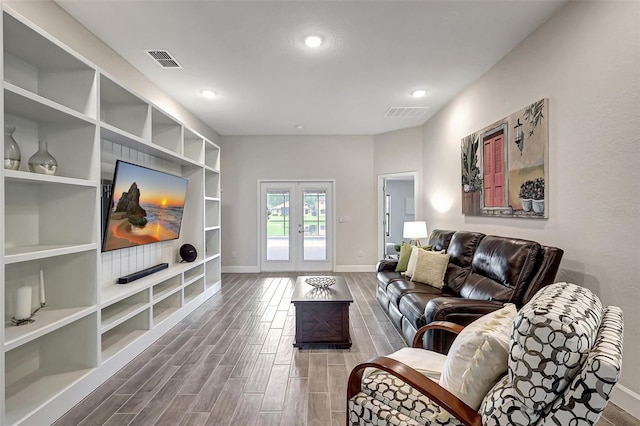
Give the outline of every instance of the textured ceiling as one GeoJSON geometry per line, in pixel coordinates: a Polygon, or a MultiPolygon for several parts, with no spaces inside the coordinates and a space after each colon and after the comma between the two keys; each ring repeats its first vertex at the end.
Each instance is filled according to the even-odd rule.
{"type": "Polygon", "coordinates": [[[564,1],[517,0],[513,1],[272,1],[101,1],[55,0],[58,4],[166,92],[219,133],[225,135],[269,135],[314,134],[371,135],[422,124],[464,88],[479,77],[559,9],[564,1]],[[184,69],[162,69],[145,53],[145,49],[167,49],[184,69]],[[429,107],[421,117],[384,118],[389,107],[429,107]],[[326,41],[319,49],[311,50],[304,46],[303,37],[311,33],[321,35],[326,41]],[[207,87],[219,93],[218,99],[207,100],[198,93],[207,87]],[[417,99],[409,95],[417,88],[427,89],[427,96],[417,99]]]}

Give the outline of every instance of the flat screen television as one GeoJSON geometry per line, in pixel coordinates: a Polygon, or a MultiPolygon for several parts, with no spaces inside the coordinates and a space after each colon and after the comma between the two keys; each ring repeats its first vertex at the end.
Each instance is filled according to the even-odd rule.
{"type": "Polygon", "coordinates": [[[187,191],[188,179],[153,169],[118,160],[116,164],[112,185],[111,194],[106,215],[102,245],[103,252],[170,240],[179,238],[187,191]]]}

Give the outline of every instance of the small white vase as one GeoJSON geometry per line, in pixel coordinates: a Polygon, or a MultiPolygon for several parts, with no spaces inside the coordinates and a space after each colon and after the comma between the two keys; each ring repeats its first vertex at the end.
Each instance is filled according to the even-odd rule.
{"type": "Polygon", "coordinates": [[[4,168],[10,170],[18,170],[21,162],[21,153],[18,145],[16,141],[13,136],[15,130],[15,126],[5,125],[4,142],[4,168]]]}
{"type": "Polygon", "coordinates": [[[532,200],[532,206],[534,213],[539,214],[544,213],[544,199],[542,200],[532,200]]]}
{"type": "Polygon", "coordinates": [[[530,212],[532,209],[532,199],[523,199],[525,198],[521,199],[522,207],[525,212],[530,212]]]}
{"type": "Polygon", "coordinates": [[[37,173],[49,175],[55,175],[58,165],[56,160],[48,151],[47,146],[47,142],[43,141],[39,141],[39,149],[34,155],[29,158],[28,165],[30,172],[37,173]]]}

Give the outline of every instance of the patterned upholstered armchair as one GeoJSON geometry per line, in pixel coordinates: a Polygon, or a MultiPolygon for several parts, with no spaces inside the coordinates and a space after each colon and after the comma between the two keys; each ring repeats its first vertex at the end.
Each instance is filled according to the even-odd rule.
{"type": "MultiPolygon", "coordinates": [[[[591,291],[573,284],[557,283],[544,288],[518,312],[511,305],[481,318],[464,328],[453,324],[433,323],[426,326],[459,333],[446,356],[419,348],[405,348],[386,357],[378,357],[355,367],[349,378],[347,394],[347,424],[358,425],[593,425],[597,422],[619,377],[622,360],[623,323],[621,309],[611,306],[603,308],[600,301],[591,291]]],[[[420,347],[420,334],[414,342],[420,347]]]]}

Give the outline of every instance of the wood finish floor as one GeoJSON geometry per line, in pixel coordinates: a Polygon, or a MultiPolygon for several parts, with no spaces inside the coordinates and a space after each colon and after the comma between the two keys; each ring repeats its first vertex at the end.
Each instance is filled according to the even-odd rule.
{"type": "MultiPolygon", "coordinates": [[[[297,274],[264,274],[223,274],[221,290],[57,421],[53,426],[136,425],[196,426],[205,425],[242,425],[343,426],[345,422],[345,399],[348,374],[355,365],[374,356],[388,354],[406,345],[375,300],[375,275],[371,273],[343,273],[355,300],[350,309],[350,329],[353,346],[348,350],[327,349],[299,350],[292,347],[295,331],[295,318],[290,299],[297,274]]],[[[633,417],[610,404],[598,426],[640,425],[633,417]]]]}

